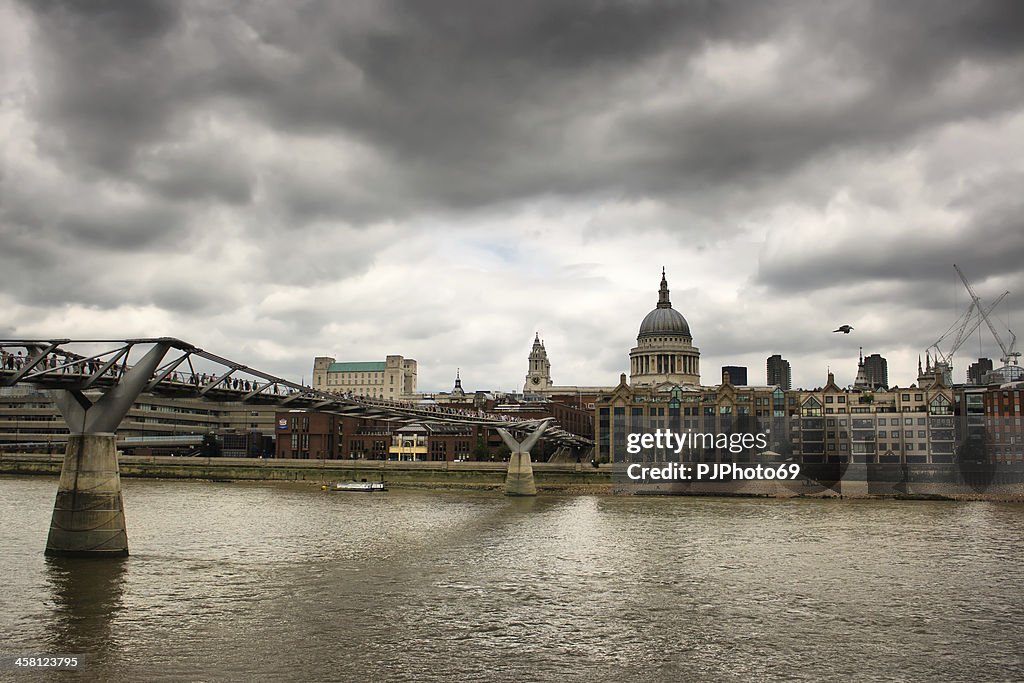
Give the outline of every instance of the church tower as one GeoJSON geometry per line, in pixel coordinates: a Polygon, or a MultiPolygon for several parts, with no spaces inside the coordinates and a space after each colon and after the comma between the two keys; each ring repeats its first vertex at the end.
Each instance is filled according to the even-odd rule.
{"type": "Polygon", "coordinates": [[[549,388],[552,384],[550,373],[550,363],[543,343],[539,338],[539,333],[537,333],[529,356],[529,367],[524,387],[524,394],[534,393],[549,388]]]}
{"type": "Polygon", "coordinates": [[[861,346],[859,357],[858,369],[854,384],[854,388],[864,390],[872,388],[868,380],[866,373],[862,347],[861,346]]]}
{"type": "Polygon", "coordinates": [[[451,393],[452,397],[456,397],[465,398],[465,392],[462,386],[460,374],[460,369],[457,369],[457,372],[454,387],[451,393]]]}

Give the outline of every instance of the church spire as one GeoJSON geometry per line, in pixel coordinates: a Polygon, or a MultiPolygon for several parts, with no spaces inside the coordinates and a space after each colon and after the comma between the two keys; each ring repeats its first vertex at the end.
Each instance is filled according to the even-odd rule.
{"type": "Polygon", "coordinates": [[[671,303],[669,297],[669,291],[664,266],[663,268],[662,277],[659,292],[659,298],[657,308],[671,308],[671,303]]]}
{"type": "Polygon", "coordinates": [[[858,369],[854,384],[854,388],[865,389],[871,389],[870,385],[866,376],[866,372],[864,364],[863,353],[862,347],[860,347],[858,369]]]}

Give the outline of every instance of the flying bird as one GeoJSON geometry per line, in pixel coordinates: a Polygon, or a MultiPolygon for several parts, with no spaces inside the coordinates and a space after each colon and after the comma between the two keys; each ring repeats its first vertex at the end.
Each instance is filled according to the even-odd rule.
{"type": "Polygon", "coordinates": [[[845,334],[849,334],[854,328],[848,324],[844,324],[837,329],[832,332],[836,333],[841,332],[845,334]]]}

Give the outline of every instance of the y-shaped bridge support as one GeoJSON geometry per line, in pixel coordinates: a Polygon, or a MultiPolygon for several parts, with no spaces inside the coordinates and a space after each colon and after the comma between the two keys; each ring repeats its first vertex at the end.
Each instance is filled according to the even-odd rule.
{"type": "Polygon", "coordinates": [[[64,417],[70,432],[45,552],[49,555],[96,556],[121,556],[129,554],[116,450],[116,429],[140,393],[144,390],[171,345],[165,342],[159,342],[121,378],[119,382],[94,403],[78,389],[58,391],[53,400],[64,417]]]}
{"type": "Polygon", "coordinates": [[[530,449],[539,439],[550,423],[544,420],[521,444],[506,430],[502,428],[495,428],[511,451],[506,480],[505,494],[509,496],[533,496],[537,494],[530,455],[530,449]]]}

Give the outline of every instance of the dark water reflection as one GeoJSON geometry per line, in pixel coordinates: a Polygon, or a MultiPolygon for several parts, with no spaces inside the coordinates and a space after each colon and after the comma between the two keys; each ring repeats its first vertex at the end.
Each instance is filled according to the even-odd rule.
{"type": "Polygon", "coordinates": [[[46,479],[0,479],[0,575],[10,578],[0,619],[5,651],[83,652],[89,657],[88,678],[111,680],[326,680],[761,680],[1020,680],[1024,663],[1024,566],[1024,506],[978,503],[580,497],[509,499],[491,494],[394,491],[382,495],[330,494],[298,487],[127,480],[124,493],[132,555],[119,561],[45,559],[42,552],[56,482],[46,479]]]}
{"type": "Polygon", "coordinates": [[[103,666],[117,659],[117,653],[110,653],[115,640],[112,625],[117,619],[121,610],[128,563],[127,558],[114,558],[99,560],[77,558],[45,557],[43,563],[50,600],[44,603],[51,612],[43,652],[54,654],[87,654],[90,667],[103,666]]]}

